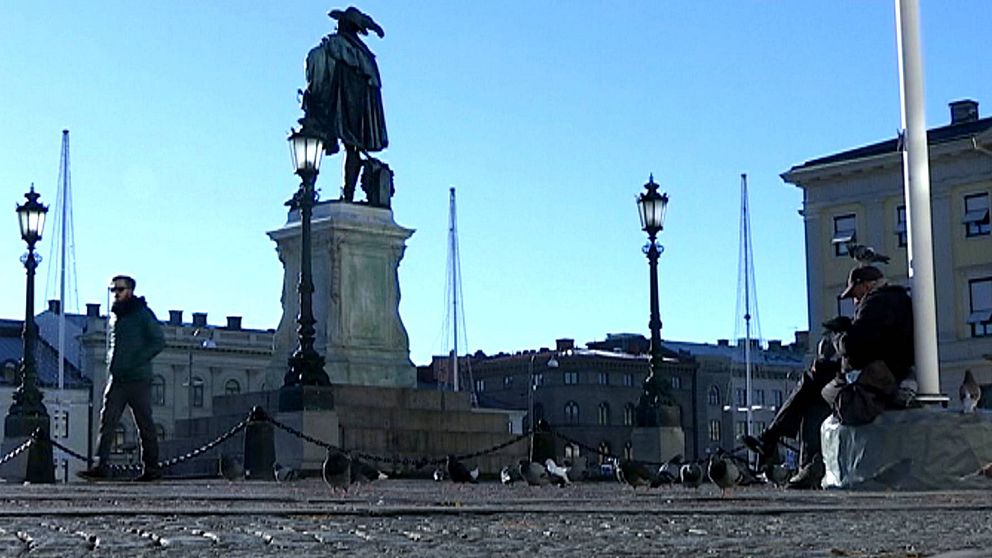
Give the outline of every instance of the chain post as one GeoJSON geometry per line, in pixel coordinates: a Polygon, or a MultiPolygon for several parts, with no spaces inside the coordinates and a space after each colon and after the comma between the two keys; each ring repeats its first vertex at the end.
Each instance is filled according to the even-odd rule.
{"type": "Polygon", "coordinates": [[[260,406],[255,406],[250,412],[245,432],[244,449],[244,467],[246,480],[255,480],[270,481],[274,480],[275,450],[274,430],[272,420],[260,406]]]}

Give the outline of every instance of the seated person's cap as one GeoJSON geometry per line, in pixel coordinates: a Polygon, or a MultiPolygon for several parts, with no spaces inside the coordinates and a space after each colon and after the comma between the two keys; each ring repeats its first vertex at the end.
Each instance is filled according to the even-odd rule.
{"type": "Polygon", "coordinates": [[[864,282],[877,280],[884,277],[883,273],[875,266],[866,265],[853,268],[850,272],[846,289],[838,296],[841,299],[851,298],[853,288],[857,285],[864,282]]]}

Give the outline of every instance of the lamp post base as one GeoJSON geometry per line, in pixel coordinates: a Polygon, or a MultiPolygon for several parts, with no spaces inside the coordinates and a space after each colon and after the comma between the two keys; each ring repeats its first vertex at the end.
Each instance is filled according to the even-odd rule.
{"type": "Polygon", "coordinates": [[[334,409],[333,387],[329,386],[303,385],[298,384],[279,388],[279,412],[294,412],[308,410],[330,410],[334,409]]]}

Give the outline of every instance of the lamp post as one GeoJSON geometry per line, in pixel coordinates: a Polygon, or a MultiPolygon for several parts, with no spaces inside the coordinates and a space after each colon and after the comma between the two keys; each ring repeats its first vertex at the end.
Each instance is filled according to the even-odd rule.
{"type": "Polygon", "coordinates": [[[300,305],[298,324],[299,345],[295,352],[288,358],[289,369],[284,378],[284,387],[298,386],[330,386],[330,381],[324,369],[325,359],[314,350],[315,326],[312,304],[313,285],[311,259],[311,214],[317,198],[315,184],[323,152],[322,139],[301,132],[293,131],[289,138],[290,148],[295,171],[301,180],[300,189],[285,205],[300,211],[301,233],[301,268],[298,288],[300,305]]]}
{"type": "MultiPolygon", "coordinates": [[[[34,251],[35,245],[41,238],[48,208],[40,203],[32,185],[29,192],[25,194],[26,202],[16,207],[22,239],[27,243],[28,251],[23,260],[26,271],[26,296],[23,335],[23,353],[18,372],[19,386],[13,394],[13,400],[5,420],[5,439],[27,438],[39,427],[47,434],[50,429],[50,418],[43,401],[43,393],[38,389],[35,350],[37,335],[37,326],[34,320],[34,277],[38,262],[34,251]]],[[[27,480],[34,482],[54,482],[54,473],[51,444],[33,444],[28,459],[27,480]]]]}
{"type": "Polygon", "coordinates": [[[652,173],[645,187],[645,192],[641,193],[637,200],[642,229],[648,233],[649,243],[643,248],[649,262],[650,280],[650,312],[649,327],[651,332],[650,363],[651,374],[646,384],[653,381],[653,386],[663,404],[672,404],[670,381],[662,381],[661,329],[662,325],[659,309],[658,269],[658,259],[664,248],[657,240],[657,234],[663,230],[668,201],[667,193],[659,194],[658,185],[654,182],[652,173]]]}
{"type": "MultiPolygon", "coordinates": [[[[535,395],[538,385],[535,380],[534,363],[538,353],[534,352],[529,359],[529,367],[528,412],[531,433],[530,438],[530,447],[529,456],[532,461],[534,458],[534,441],[536,429],[536,419],[534,411],[535,399],[535,395]]],[[[547,368],[554,369],[559,367],[559,361],[552,355],[546,363],[547,368]]]]}

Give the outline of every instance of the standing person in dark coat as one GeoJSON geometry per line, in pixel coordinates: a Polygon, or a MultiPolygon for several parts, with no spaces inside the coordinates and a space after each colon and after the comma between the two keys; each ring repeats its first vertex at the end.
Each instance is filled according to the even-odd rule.
{"type": "Polygon", "coordinates": [[[381,92],[381,81],[374,55],[358,36],[373,31],[381,38],[384,34],[383,30],[371,17],[354,7],[343,10],[333,10],[328,15],[337,21],[337,32],[326,37],[308,53],[306,60],[307,89],[303,93],[302,107],[305,115],[300,121],[303,132],[316,135],[322,139],[325,151],[328,155],[338,152],[338,140],[345,147],[344,180],[341,199],[352,201],[362,163],[359,153],[380,151],[388,147],[388,141],[381,92]]]}
{"type": "Polygon", "coordinates": [[[135,280],[128,276],[120,275],[113,278],[110,290],[115,294],[109,321],[108,380],[101,412],[97,452],[98,463],[96,467],[78,474],[89,481],[109,478],[109,457],[114,433],[125,407],[129,405],[140,436],[143,473],[134,480],[145,482],[158,480],[163,476],[158,463],[158,444],[156,431],[152,416],[152,359],[166,347],[162,328],[154,313],[149,309],[144,298],[134,296],[135,280]]]}

